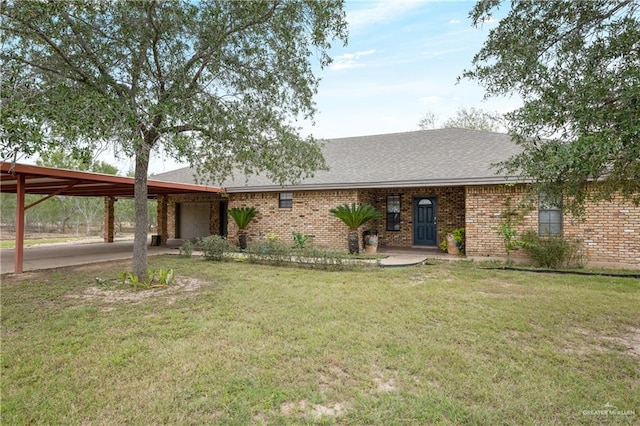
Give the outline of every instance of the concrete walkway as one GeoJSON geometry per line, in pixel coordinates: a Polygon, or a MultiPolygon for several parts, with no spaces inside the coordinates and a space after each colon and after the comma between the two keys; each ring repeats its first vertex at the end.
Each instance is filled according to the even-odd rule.
{"type": "MultiPolygon", "coordinates": [[[[110,243],[96,242],[81,242],[40,245],[25,248],[23,269],[25,272],[30,271],[103,262],[115,260],[122,260],[131,259],[133,255],[133,240],[110,243]]],[[[429,259],[458,260],[459,256],[451,256],[434,249],[398,248],[380,248],[378,253],[388,256],[379,261],[380,266],[389,267],[409,266],[422,263],[429,259]]],[[[14,249],[0,249],[0,274],[13,273],[14,269],[14,249]]],[[[179,254],[178,247],[182,244],[182,240],[169,240],[168,245],[159,247],[153,246],[148,247],[148,256],[164,254],[179,254]]]]}
{"type": "Polygon", "coordinates": [[[378,254],[386,255],[387,257],[380,260],[379,264],[383,267],[394,267],[409,266],[423,263],[430,259],[446,260],[451,261],[464,259],[464,257],[451,255],[447,254],[436,248],[398,247],[382,247],[378,249],[378,254]]]}

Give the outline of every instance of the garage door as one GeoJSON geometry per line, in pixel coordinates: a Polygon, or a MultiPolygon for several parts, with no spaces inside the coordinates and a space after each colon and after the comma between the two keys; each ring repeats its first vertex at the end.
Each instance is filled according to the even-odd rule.
{"type": "Polygon", "coordinates": [[[192,239],[209,236],[211,234],[210,227],[211,205],[208,203],[180,203],[179,212],[179,235],[176,237],[183,239],[192,239]]]}

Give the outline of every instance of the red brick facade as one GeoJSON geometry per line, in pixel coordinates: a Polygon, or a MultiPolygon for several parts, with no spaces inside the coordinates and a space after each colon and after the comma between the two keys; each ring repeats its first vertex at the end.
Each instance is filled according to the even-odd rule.
{"type": "Polygon", "coordinates": [[[370,203],[378,211],[383,214],[383,218],[369,225],[379,231],[380,242],[381,246],[408,247],[413,246],[413,199],[420,197],[436,197],[436,224],[438,231],[448,228],[465,227],[465,212],[464,187],[426,187],[424,188],[407,188],[379,189],[363,191],[362,202],[370,203]],[[400,231],[386,231],[386,196],[400,195],[401,209],[400,218],[401,222],[400,231]]]}
{"type": "MultiPolygon", "coordinates": [[[[262,237],[269,233],[274,233],[278,235],[285,241],[293,241],[293,232],[300,232],[306,235],[314,235],[313,242],[318,247],[347,248],[346,238],[348,230],[344,224],[330,214],[329,210],[341,204],[361,202],[359,193],[355,190],[335,190],[331,191],[299,191],[293,192],[293,204],[291,208],[279,208],[279,192],[251,193],[241,193],[231,194],[229,200],[229,208],[240,207],[254,207],[258,212],[257,216],[248,227],[249,240],[262,237]]],[[[237,234],[237,227],[232,220],[228,220],[228,237],[233,240],[237,234]]]]}
{"type": "MultiPolygon", "coordinates": [[[[378,211],[383,214],[383,218],[369,223],[362,229],[376,229],[379,233],[379,241],[382,246],[412,246],[413,242],[413,197],[435,197],[437,201],[437,229],[460,227],[464,227],[464,187],[447,187],[445,188],[413,188],[317,191],[298,191],[293,193],[293,208],[279,208],[279,192],[231,194],[229,208],[238,207],[255,207],[258,211],[258,216],[249,227],[248,231],[250,238],[263,236],[272,232],[277,234],[286,240],[292,239],[292,232],[301,232],[307,235],[314,235],[314,245],[325,247],[346,248],[346,237],[348,230],[344,224],[330,214],[329,210],[341,204],[362,203],[369,203],[378,211]],[[401,195],[401,231],[386,231],[386,198],[390,195],[401,195]]],[[[237,227],[229,220],[229,235],[232,239],[237,233],[237,227]]]]}
{"type": "MultiPolygon", "coordinates": [[[[565,213],[563,217],[563,233],[565,237],[579,241],[582,248],[585,263],[591,266],[618,267],[640,269],[640,208],[616,195],[611,201],[588,204],[584,220],[577,219],[565,213]]],[[[526,198],[525,188],[521,185],[515,186],[491,185],[493,186],[470,186],[466,188],[466,248],[468,256],[505,256],[504,245],[497,231],[504,206],[504,201],[507,197],[511,199],[511,204],[515,205],[526,198]]],[[[530,210],[524,212],[524,218],[521,224],[516,228],[519,235],[528,230],[538,231],[538,209],[537,202],[532,202],[530,210]]]]}
{"type": "MultiPolygon", "coordinates": [[[[176,202],[211,202],[210,230],[213,235],[220,232],[220,203],[226,201],[228,208],[241,207],[254,207],[259,213],[248,229],[249,239],[261,238],[270,233],[275,233],[285,241],[293,242],[292,235],[295,231],[314,236],[312,241],[316,246],[347,249],[346,237],[348,230],[344,224],[330,214],[329,210],[341,204],[369,203],[383,214],[383,219],[369,223],[366,227],[378,230],[381,246],[408,247],[413,246],[413,199],[419,197],[435,197],[437,206],[437,229],[466,227],[466,254],[471,257],[503,257],[506,253],[498,230],[507,197],[514,207],[528,195],[524,186],[487,185],[477,186],[305,191],[293,191],[293,204],[291,208],[279,208],[279,192],[249,193],[234,193],[225,198],[218,196],[192,197],[171,197],[168,202],[167,223],[169,238],[176,237],[176,202]],[[401,200],[400,231],[386,231],[386,200],[389,195],[399,195],[401,200]]],[[[603,202],[587,206],[585,221],[579,221],[565,214],[563,218],[564,236],[581,241],[585,261],[590,265],[640,268],[640,208],[616,196],[611,202],[603,202]]],[[[532,202],[517,229],[518,234],[538,228],[537,202],[532,202]]],[[[237,239],[237,228],[233,220],[228,220],[228,235],[230,240],[237,239]]]]}

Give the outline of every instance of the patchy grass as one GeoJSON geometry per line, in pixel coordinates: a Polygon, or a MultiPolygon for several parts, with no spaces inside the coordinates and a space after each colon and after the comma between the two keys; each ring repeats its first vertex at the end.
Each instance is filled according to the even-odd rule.
{"type": "MultiPolygon", "coordinates": [[[[24,240],[24,246],[26,247],[38,245],[50,244],[63,243],[75,241],[79,240],[82,238],[74,237],[57,237],[55,238],[49,238],[27,239],[24,240]]],[[[15,240],[4,240],[0,242],[0,248],[15,248],[15,240]]]]}
{"type": "MultiPolygon", "coordinates": [[[[86,237],[75,235],[68,236],[49,236],[38,238],[26,237],[24,241],[24,247],[38,246],[46,244],[53,244],[68,243],[78,241],[102,241],[102,237],[86,237]]],[[[15,248],[16,244],[15,239],[8,240],[4,240],[0,241],[0,249],[10,249],[15,248]]]]}
{"type": "Polygon", "coordinates": [[[639,420],[640,380],[640,283],[632,279],[484,270],[467,261],[413,267],[341,272],[330,272],[232,262],[218,263],[168,256],[150,258],[150,266],[176,269],[176,285],[161,290],[137,291],[117,284],[116,272],[129,268],[127,261],[2,277],[2,424],[314,424],[569,424],[634,423],[639,420]]]}

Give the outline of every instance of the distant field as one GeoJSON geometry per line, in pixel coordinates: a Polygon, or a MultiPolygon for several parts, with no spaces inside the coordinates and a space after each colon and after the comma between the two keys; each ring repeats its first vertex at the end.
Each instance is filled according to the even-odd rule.
{"type": "Polygon", "coordinates": [[[627,278],[546,274],[485,269],[471,262],[436,263],[414,267],[331,272],[233,262],[213,263],[197,258],[162,256],[149,259],[151,268],[169,267],[177,271],[177,284],[164,290],[136,291],[116,281],[119,272],[129,269],[129,261],[4,276],[1,284],[2,330],[2,424],[519,424],[637,424],[640,418],[640,281],[627,278]]]}
{"type": "MultiPolygon", "coordinates": [[[[34,233],[25,235],[25,239],[24,242],[25,246],[30,246],[46,244],[51,244],[78,241],[101,241],[103,240],[102,236],[88,236],[68,234],[46,233],[34,233]]],[[[15,234],[3,232],[0,242],[0,249],[5,248],[15,248],[15,234]]],[[[118,235],[117,239],[128,239],[134,237],[130,234],[126,234],[122,235],[118,235]]]]}

